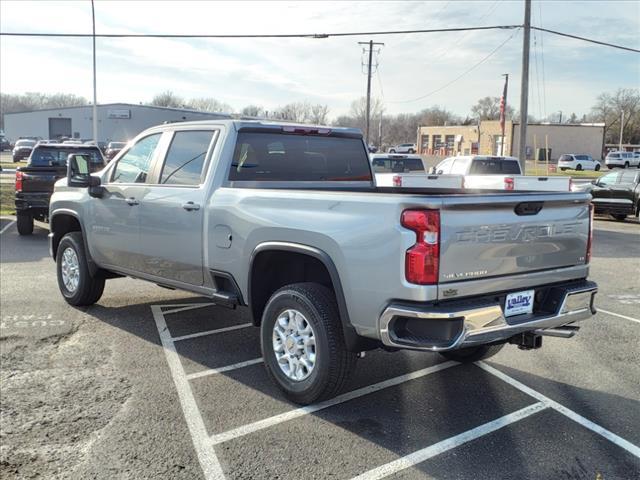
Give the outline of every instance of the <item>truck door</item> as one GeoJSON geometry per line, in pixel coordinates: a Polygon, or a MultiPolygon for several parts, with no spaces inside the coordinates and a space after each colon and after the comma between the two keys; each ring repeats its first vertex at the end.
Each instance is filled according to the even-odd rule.
{"type": "Polygon", "coordinates": [[[142,271],[147,274],[196,286],[203,285],[203,223],[206,201],[205,172],[218,132],[212,129],[201,128],[199,129],[178,130],[172,133],[164,158],[159,160],[153,175],[154,179],[145,191],[140,201],[140,234],[142,271]]]}
{"type": "Polygon", "coordinates": [[[118,267],[128,270],[139,271],[140,267],[139,255],[140,251],[139,220],[140,200],[148,186],[146,184],[162,133],[157,133],[139,139],[119,160],[117,164],[109,171],[108,176],[103,182],[104,192],[102,198],[92,198],[89,207],[89,214],[84,222],[88,232],[88,243],[92,257],[101,265],[118,267]]]}
{"type": "Polygon", "coordinates": [[[611,172],[599,178],[594,185],[591,191],[592,199],[592,203],[595,205],[596,209],[600,206],[605,207],[611,202],[611,188],[617,183],[619,172],[611,172]]]}
{"type": "Polygon", "coordinates": [[[615,204],[616,208],[623,210],[628,210],[629,214],[633,213],[634,207],[634,189],[637,182],[636,178],[640,173],[630,170],[626,170],[619,174],[617,183],[611,186],[611,202],[615,204]]]}

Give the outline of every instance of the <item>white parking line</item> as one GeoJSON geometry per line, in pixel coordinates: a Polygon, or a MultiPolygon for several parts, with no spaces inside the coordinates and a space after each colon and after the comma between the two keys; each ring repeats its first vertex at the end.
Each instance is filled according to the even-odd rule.
{"type": "Polygon", "coordinates": [[[185,419],[202,469],[206,480],[220,480],[225,478],[214,449],[208,440],[208,434],[188,381],[185,376],[180,360],[168,330],[160,305],[152,305],[151,308],[169,366],[176,388],[185,419]]]}
{"type": "Polygon", "coordinates": [[[449,361],[373,384],[338,396],[322,402],[293,410],[258,421],[218,434],[212,435],[211,440],[214,444],[218,444],[255,432],[323,409],[394,386],[435,373],[459,364],[457,362],[449,361]]]}
{"type": "Polygon", "coordinates": [[[263,358],[258,358],[222,367],[215,369],[209,369],[193,373],[186,376],[187,380],[191,380],[202,377],[212,375],[218,374],[242,368],[263,362],[263,358]]]}
{"type": "Polygon", "coordinates": [[[353,478],[353,480],[370,480],[381,479],[405,469],[409,468],[440,454],[491,433],[541,411],[549,407],[543,402],[539,402],[472,429],[450,438],[444,440],[391,462],[375,468],[353,478]]]}
{"type": "Polygon", "coordinates": [[[216,304],[212,302],[208,302],[206,303],[179,304],[162,306],[160,307],[174,307],[170,310],[162,310],[163,315],[167,315],[198,308],[202,308],[208,306],[212,306],[216,304]]]}
{"type": "Polygon", "coordinates": [[[4,233],[7,230],[13,225],[17,222],[15,221],[11,221],[0,230],[0,234],[4,233]]]}
{"type": "Polygon", "coordinates": [[[195,338],[203,336],[212,335],[219,333],[227,332],[245,328],[253,326],[252,322],[243,324],[206,331],[190,334],[174,337],[172,337],[173,342],[189,339],[195,338]]]}
{"type": "Polygon", "coordinates": [[[638,319],[631,317],[612,312],[598,308],[598,312],[601,312],[606,314],[609,315],[625,319],[633,322],[640,323],[640,319],[638,319]]]}
{"type": "Polygon", "coordinates": [[[637,457],[640,458],[640,447],[639,447],[620,437],[571,410],[509,376],[497,369],[483,362],[478,362],[477,365],[481,368],[521,391],[543,402],[551,408],[562,414],[586,428],[598,434],[637,457]]]}

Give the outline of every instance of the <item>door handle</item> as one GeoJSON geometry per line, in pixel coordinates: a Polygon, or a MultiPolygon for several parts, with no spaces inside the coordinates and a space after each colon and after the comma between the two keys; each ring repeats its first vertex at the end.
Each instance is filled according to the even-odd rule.
{"type": "Polygon", "coordinates": [[[139,203],[134,197],[130,197],[125,200],[128,205],[133,206],[139,205],[139,203]]]}
{"type": "Polygon", "coordinates": [[[195,211],[200,209],[200,205],[195,203],[191,201],[188,202],[182,205],[183,208],[188,211],[195,211]]]}

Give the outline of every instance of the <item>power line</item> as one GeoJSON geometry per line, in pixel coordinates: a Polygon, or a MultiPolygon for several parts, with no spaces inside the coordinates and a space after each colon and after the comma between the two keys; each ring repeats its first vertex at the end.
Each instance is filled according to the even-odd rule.
{"type": "MultiPolygon", "coordinates": [[[[359,36],[411,34],[424,33],[457,32],[475,30],[484,30],[501,29],[506,30],[520,28],[520,25],[497,25],[493,26],[459,27],[432,29],[395,30],[385,31],[323,33],[303,34],[299,33],[295,34],[96,34],[95,37],[106,38],[228,38],[232,39],[243,38],[311,38],[322,39],[332,37],[359,36]]],[[[38,33],[16,32],[0,32],[0,36],[21,36],[44,37],[92,37],[92,34],[78,33],[38,33]]]]}
{"type": "Polygon", "coordinates": [[[443,90],[465,76],[471,72],[487,60],[492,56],[514,37],[516,33],[518,33],[519,29],[515,31],[505,40],[494,49],[486,56],[467,70],[444,85],[422,96],[411,99],[399,101],[387,101],[390,103],[410,103],[416,101],[421,100],[430,96],[443,90]]]}
{"type": "Polygon", "coordinates": [[[557,35],[570,38],[601,45],[633,52],[640,53],[640,49],[636,49],[629,47],[623,46],[601,41],[575,35],[556,31],[539,27],[531,26],[531,30],[532,29],[557,35]]]}

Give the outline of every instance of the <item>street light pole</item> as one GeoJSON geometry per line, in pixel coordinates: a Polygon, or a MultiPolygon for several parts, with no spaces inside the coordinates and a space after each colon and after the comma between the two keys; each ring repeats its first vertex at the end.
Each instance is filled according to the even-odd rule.
{"type": "Polygon", "coordinates": [[[624,119],[624,110],[622,110],[621,115],[621,125],[620,129],[619,146],[619,151],[622,151],[623,139],[624,119]]]}
{"type": "Polygon", "coordinates": [[[96,44],[95,17],[94,0],[91,0],[92,16],[93,34],[92,38],[93,42],[93,116],[93,141],[97,144],[98,140],[97,109],[97,98],[96,75],[96,44]]]}

